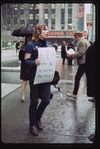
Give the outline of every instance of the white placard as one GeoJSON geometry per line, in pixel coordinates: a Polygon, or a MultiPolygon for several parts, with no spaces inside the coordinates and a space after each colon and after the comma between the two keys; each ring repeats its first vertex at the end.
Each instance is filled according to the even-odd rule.
{"type": "Polygon", "coordinates": [[[67,52],[67,54],[74,54],[75,52],[71,47],[67,52]]]}
{"type": "Polygon", "coordinates": [[[55,48],[53,47],[44,47],[42,48],[38,48],[38,58],[40,61],[40,65],[37,66],[37,69],[34,81],[34,84],[39,84],[48,82],[52,82],[54,76],[55,70],[56,55],[55,48]]]}

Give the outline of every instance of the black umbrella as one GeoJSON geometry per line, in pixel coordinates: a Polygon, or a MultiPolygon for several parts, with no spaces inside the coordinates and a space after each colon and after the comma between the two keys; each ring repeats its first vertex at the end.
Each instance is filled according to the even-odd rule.
{"type": "Polygon", "coordinates": [[[20,28],[13,31],[12,36],[22,37],[26,36],[31,35],[33,34],[34,28],[28,27],[28,24],[26,27],[20,28]]]}

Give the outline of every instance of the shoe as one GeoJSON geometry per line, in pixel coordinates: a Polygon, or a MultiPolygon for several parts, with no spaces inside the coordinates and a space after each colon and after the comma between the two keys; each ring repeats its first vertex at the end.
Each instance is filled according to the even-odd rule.
{"type": "Polygon", "coordinates": [[[30,130],[31,134],[32,134],[36,136],[38,135],[35,124],[34,126],[30,126],[30,130]]]}
{"type": "Polygon", "coordinates": [[[67,93],[67,96],[75,98],[77,98],[77,95],[76,95],[72,93],[67,93]]]}
{"type": "Polygon", "coordinates": [[[94,97],[90,97],[92,98],[88,99],[88,101],[95,102],[95,98],[94,97]]]}
{"type": "Polygon", "coordinates": [[[21,99],[21,102],[25,103],[25,99],[21,99]]]}
{"type": "Polygon", "coordinates": [[[40,120],[37,121],[37,126],[39,130],[43,130],[43,128],[42,124],[40,120]]]}

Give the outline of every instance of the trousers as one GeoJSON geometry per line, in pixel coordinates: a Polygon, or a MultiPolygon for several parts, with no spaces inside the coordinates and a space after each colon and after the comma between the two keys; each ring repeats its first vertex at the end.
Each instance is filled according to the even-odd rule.
{"type": "Polygon", "coordinates": [[[41,120],[40,119],[46,107],[50,102],[50,83],[45,83],[33,85],[33,81],[31,79],[30,81],[30,99],[29,114],[30,126],[36,125],[37,124],[37,120],[41,120]],[[38,104],[38,100],[40,97],[41,101],[39,105],[38,104]]]}
{"type": "Polygon", "coordinates": [[[79,87],[80,80],[84,73],[86,73],[86,68],[85,64],[80,64],[82,65],[79,65],[75,78],[74,88],[73,93],[73,94],[77,95],[77,94],[79,87]]]}

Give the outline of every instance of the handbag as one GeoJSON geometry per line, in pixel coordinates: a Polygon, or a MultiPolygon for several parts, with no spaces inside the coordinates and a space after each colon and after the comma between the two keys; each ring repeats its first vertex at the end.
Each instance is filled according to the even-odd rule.
{"type": "Polygon", "coordinates": [[[58,82],[60,79],[59,72],[57,71],[55,71],[54,77],[52,82],[49,84],[54,85],[58,84],[58,82]]]}
{"type": "Polygon", "coordinates": [[[24,61],[24,59],[25,51],[21,50],[19,52],[19,60],[24,61]]]}

